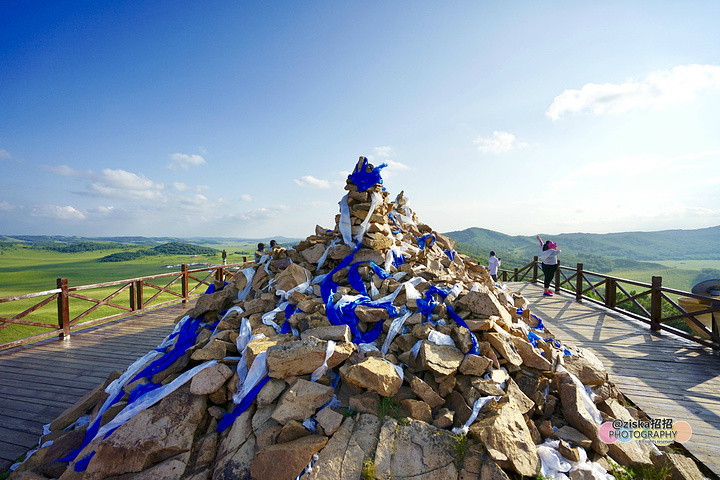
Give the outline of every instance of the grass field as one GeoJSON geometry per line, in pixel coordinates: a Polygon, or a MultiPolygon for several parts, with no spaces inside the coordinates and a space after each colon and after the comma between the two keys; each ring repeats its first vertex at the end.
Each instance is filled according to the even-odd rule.
{"type": "MultiPolygon", "coordinates": [[[[137,250],[141,247],[121,248],[78,253],[61,253],[19,245],[3,246],[0,258],[0,298],[53,290],[57,284],[57,278],[67,278],[70,287],[74,287],[134,278],[180,272],[179,265],[197,263],[216,265],[222,263],[221,254],[196,256],[166,255],[151,256],[124,262],[100,262],[99,258],[117,252],[137,250]]],[[[49,328],[14,324],[0,330],[0,344],[50,331],[49,328]]],[[[0,317],[12,318],[35,305],[50,295],[38,298],[0,303],[0,317]]],[[[46,323],[54,327],[57,323],[57,302],[53,301],[25,317],[29,321],[46,323]]],[[[243,262],[243,255],[252,258],[253,250],[245,245],[228,244],[223,246],[227,253],[227,263],[243,262]]],[[[85,300],[70,298],[70,318],[76,318],[95,304],[85,300]]],[[[83,295],[102,300],[116,292],[119,286],[80,291],[83,295]]],[[[121,313],[120,309],[104,305],[89,314],[83,321],[91,320],[121,313]]],[[[110,301],[129,308],[130,302],[130,292],[126,289],[110,301]]],[[[156,304],[177,298],[169,294],[161,294],[152,304],[156,304]]],[[[162,278],[150,282],[164,288],[173,278],[162,278]]],[[[144,290],[144,301],[148,299],[158,291],[146,286],[144,290]]],[[[170,290],[180,293],[181,285],[178,281],[170,290]]],[[[189,269],[203,268],[199,265],[189,269]]]]}
{"type": "MultiPolygon", "coordinates": [[[[207,245],[218,250],[217,255],[156,255],[123,262],[99,262],[100,258],[113,253],[137,250],[145,247],[126,245],[114,249],[75,253],[62,253],[34,248],[28,245],[15,244],[10,246],[3,245],[0,251],[0,298],[56,289],[56,278],[67,278],[70,287],[170,273],[180,271],[179,265],[197,263],[218,264],[222,263],[220,251],[224,249],[227,253],[227,263],[243,262],[243,255],[252,258],[254,245],[227,242],[207,245]]],[[[720,261],[706,261],[694,260],[677,262],[653,262],[663,264],[664,268],[616,270],[606,274],[612,276],[650,284],[654,275],[663,277],[663,286],[689,292],[704,268],[720,269],[720,261]]],[[[0,330],[0,344],[48,330],[38,327],[14,325],[0,330]]],[[[42,299],[0,303],[0,317],[10,318],[37,303],[42,299]]],[[[33,314],[32,321],[41,321],[54,325],[57,321],[56,303],[52,302],[33,314]]],[[[93,304],[71,298],[71,319],[80,314],[93,304]]],[[[96,298],[104,298],[114,292],[118,287],[91,290],[87,295],[96,298]]],[[[118,309],[102,307],[93,313],[90,319],[119,313],[118,309]]],[[[113,302],[129,306],[129,292],[122,292],[113,302]]],[[[145,295],[146,300],[156,292],[149,288],[145,295]]],[[[164,286],[168,281],[158,280],[157,285],[164,286]]],[[[171,295],[163,295],[161,299],[170,300],[171,295]]]]}

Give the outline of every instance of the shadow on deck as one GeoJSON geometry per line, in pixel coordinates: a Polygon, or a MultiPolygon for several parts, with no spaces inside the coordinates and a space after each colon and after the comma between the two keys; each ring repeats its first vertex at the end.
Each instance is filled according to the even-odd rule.
{"type": "Polygon", "coordinates": [[[77,332],[65,340],[52,339],[0,352],[0,472],[5,472],[16,459],[37,446],[43,427],[101,383],[115,370],[122,371],[137,359],[156,347],[173,330],[175,318],[184,314],[192,304],[178,304],[125,318],[77,332]]]}
{"type": "Polygon", "coordinates": [[[703,464],[720,477],[720,458],[717,454],[720,442],[720,353],[668,333],[652,332],[646,324],[590,303],[578,303],[570,295],[556,294],[552,297],[544,297],[542,286],[529,283],[508,283],[509,290],[521,292],[528,301],[531,312],[539,317],[563,344],[584,347],[593,352],[604,364],[613,383],[636,405],[652,418],[671,418],[675,421],[687,421],[692,429],[692,437],[682,445],[703,464]]]}

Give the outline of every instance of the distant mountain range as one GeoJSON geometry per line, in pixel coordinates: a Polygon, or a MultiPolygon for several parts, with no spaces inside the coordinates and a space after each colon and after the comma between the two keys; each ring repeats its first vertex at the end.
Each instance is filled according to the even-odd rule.
{"type": "MultiPolygon", "coordinates": [[[[540,234],[542,239],[555,241],[561,250],[564,258],[576,257],[581,258],[602,257],[643,261],[686,260],[720,260],[720,226],[706,228],[691,230],[668,230],[652,232],[631,232],[600,234],[578,233],[551,235],[540,234]]],[[[541,251],[539,244],[535,236],[511,236],[483,228],[474,227],[463,230],[444,233],[458,243],[458,250],[464,250],[464,246],[472,253],[487,257],[490,250],[496,251],[499,256],[507,256],[530,260],[541,251]]]]}
{"type": "MultiPolygon", "coordinates": [[[[102,242],[110,242],[126,244],[154,246],[176,242],[191,243],[205,245],[221,245],[230,242],[251,246],[255,246],[260,242],[268,243],[272,237],[264,238],[256,238],[252,239],[242,238],[210,237],[193,237],[189,238],[171,237],[120,236],[108,237],[93,237],[42,235],[0,235],[0,242],[34,244],[57,243],[72,243],[85,241],[102,242]]],[[[279,236],[273,238],[280,244],[292,244],[301,241],[298,239],[279,236]]]]}
{"type": "MultiPolygon", "coordinates": [[[[541,234],[542,240],[552,240],[559,244],[563,258],[571,264],[577,257],[583,261],[597,257],[651,262],[669,260],[720,260],[720,226],[690,230],[669,230],[650,232],[631,232],[600,234],[578,233],[551,235],[541,234]]],[[[515,259],[519,263],[525,264],[541,251],[535,236],[512,236],[483,228],[474,227],[463,230],[443,233],[458,243],[457,249],[486,258],[492,249],[505,260],[515,259]]],[[[267,243],[271,238],[256,238],[194,237],[190,238],[130,236],[104,237],[0,235],[0,242],[37,244],[42,243],[69,243],[85,241],[97,241],[154,246],[171,242],[185,242],[207,246],[220,245],[230,242],[246,244],[251,247],[262,241],[267,243]]],[[[279,244],[290,245],[297,243],[302,239],[274,236],[279,244]]]]}

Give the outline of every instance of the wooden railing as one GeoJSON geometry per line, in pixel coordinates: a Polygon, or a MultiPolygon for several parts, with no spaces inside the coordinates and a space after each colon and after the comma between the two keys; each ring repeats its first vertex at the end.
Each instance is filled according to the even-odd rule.
{"type": "Polygon", "coordinates": [[[185,303],[203,294],[213,281],[227,281],[234,272],[248,264],[244,262],[189,269],[187,264],[181,265],[180,271],[157,275],[78,286],[70,286],[67,278],[57,278],[57,288],[45,291],[10,297],[0,298],[0,304],[5,312],[9,310],[4,304],[15,304],[23,311],[11,316],[0,316],[0,331],[13,325],[22,325],[49,330],[0,344],[0,350],[48,338],[57,335],[61,338],[69,337],[72,331],[92,326],[137,313],[181,302],[185,303]],[[107,310],[119,312],[109,315],[103,315],[107,310]],[[89,293],[95,291],[94,297],[89,293]]]}
{"type": "MultiPolygon", "coordinates": [[[[188,269],[188,265],[182,265],[179,272],[80,286],[69,286],[67,278],[57,279],[57,289],[11,297],[0,298],[0,304],[15,302],[25,310],[10,317],[0,316],[0,330],[15,325],[39,327],[48,331],[0,344],[0,350],[58,335],[61,339],[68,337],[72,331],[92,326],[137,313],[181,302],[186,302],[201,295],[203,286],[208,287],[211,281],[225,281],[237,270],[249,264],[245,262],[188,269]],[[110,315],[99,315],[100,308],[120,311],[110,315]],[[95,297],[81,293],[93,290],[100,292],[95,297]],[[127,292],[127,301],[120,300],[122,292],[127,292]],[[56,311],[48,313],[52,306],[56,304],[56,311]],[[41,299],[34,304],[33,299],[41,299]]],[[[702,311],[688,312],[671,297],[672,295],[707,300],[707,297],[662,286],[662,277],[653,276],[650,284],[596,273],[582,269],[584,264],[580,263],[575,267],[560,266],[556,272],[553,284],[555,291],[573,294],[578,302],[586,301],[603,306],[645,323],[654,331],[663,330],[720,351],[720,337],[716,328],[707,329],[696,316],[720,312],[720,302],[709,303],[702,311]],[[690,333],[668,323],[677,321],[689,323],[698,334],[690,333]]],[[[541,271],[538,256],[533,261],[521,268],[498,270],[498,280],[505,282],[540,282],[541,271]]]]}
{"type": "MultiPolygon", "coordinates": [[[[582,262],[575,267],[567,267],[562,265],[557,269],[552,286],[556,292],[564,292],[573,294],[578,302],[586,301],[600,305],[645,323],[654,331],[663,330],[716,350],[720,350],[720,334],[715,320],[711,321],[712,328],[708,328],[696,317],[706,314],[715,315],[716,319],[720,317],[720,301],[714,301],[708,297],[662,286],[662,276],[653,276],[650,284],[602,274],[584,270],[582,262]],[[696,299],[706,302],[702,310],[690,312],[681,306],[672,296],[696,299]],[[671,322],[677,325],[685,323],[696,333],[691,333],[670,324],[671,322]]],[[[498,280],[506,282],[517,282],[528,281],[534,283],[541,282],[541,264],[536,256],[533,261],[523,267],[512,270],[498,270],[498,280]]]]}

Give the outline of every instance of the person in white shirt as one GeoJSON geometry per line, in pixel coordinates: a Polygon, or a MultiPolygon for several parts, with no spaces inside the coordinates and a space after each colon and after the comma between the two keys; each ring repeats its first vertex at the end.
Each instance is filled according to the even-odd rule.
{"type": "Polygon", "coordinates": [[[497,257],[495,252],[491,250],[488,263],[488,267],[493,281],[497,282],[497,275],[498,269],[501,264],[501,259],[497,257]]]}
{"type": "Polygon", "coordinates": [[[557,244],[549,240],[544,243],[540,237],[536,236],[542,247],[541,260],[542,258],[542,269],[544,273],[544,296],[553,296],[550,286],[552,282],[558,267],[558,254],[562,252],[557,248],[557,244]]]}

